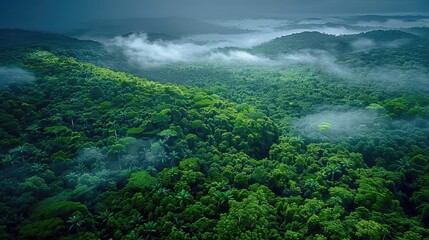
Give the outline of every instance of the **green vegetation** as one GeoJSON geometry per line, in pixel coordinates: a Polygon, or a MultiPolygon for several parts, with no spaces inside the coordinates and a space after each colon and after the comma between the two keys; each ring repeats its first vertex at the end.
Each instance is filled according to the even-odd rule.
{"type": "MultiPolygon", "coordinates": [[[[0,157],[1,163],[0,216],[1,239],[296,239],[429,239],[429,137],[429,99],[424,88],[416,89],[414,79],[401,79],[407,87],[399,88],[385,88],[365,73],[374,62],[369,61],[362,65],[350,61],[356,81],[325,71],[323,66],[295,64],[284,66],[227,66],[223,64],[176,64],[147,70],[146,74],[160,83],[84,62],[67,52],[48,51],[15,45],[0,51],[1,64],[18,66],[34,73],[36,81],[6,86],[0,90],[0,157]]],[[[381,67],[390,64],[406,71],[418,69],[406,59],[411,56],[394,49],[361,53],[348,49],[347,43],[361,37],[374,38],[384,35],[390,41],[394,33],[374,32],[351,39],[344,37],[322,36],[307,42],[322,47],[341,38],[338,59],[358,59],[366,54],[379,59],[381,67]],[[385,59],[385,54],[393,57],[385,59]]],[[[281,43],[266,43],[252,50],[280,52],[281,43]]],[[[292,35],[290,43],[306,45],[301,38],[320,34],[292,35]]],[[[421,52],[413,53],[418,66],[421,52]]],[[[300,48],[289,44],[287,48],[300,48]]]]}

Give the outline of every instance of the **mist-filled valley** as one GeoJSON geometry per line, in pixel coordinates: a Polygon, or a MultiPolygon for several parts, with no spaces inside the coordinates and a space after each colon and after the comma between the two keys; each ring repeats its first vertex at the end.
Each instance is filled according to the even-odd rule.
{"type": "Polygon", "coordinates": [[[92,21],[82,24],[59,26],[50,23],[43,29],[17,22],[0,30],[0,239],[324,239],[429,239],[429,14],[371,14],[277,15],[271,16],[203,17],[171,16],[123,17],[92,21]]]}

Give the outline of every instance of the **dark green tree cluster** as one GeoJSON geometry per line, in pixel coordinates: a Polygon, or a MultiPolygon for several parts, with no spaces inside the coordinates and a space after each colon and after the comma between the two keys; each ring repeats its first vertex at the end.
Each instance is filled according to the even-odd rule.
{"type": "MultiPolygon", "coordinates": [[[[77,46],[51,52],[34,50],[34,46],[0,50],[1,65],[13,65],[30,70],[37,77],[34,82],[0,86],[0,183],[0,239],[286,239],[429,239],[429,158],[429,101],[423,87],[420,92],[413,86],[402,88],[383,88],[380,83],[372,80],[352,82],[325,71],[319,66],[227,66],[220,64],[177,64],[146,71],[163,84],[75,60],[72,55],[83,56],[85,51],[72,51],[81,43],[72,41],[77,46]],[[370,122],[353,127],[354,135],[339,136],[335,122],[310,122],[315,130],[306,131],[297,127],[297,121],[329,108],[333,105],[342,111],[361,109],[374,115],[370,122]]],[[[415,70],[425,52],[419,44],[422,39],[400,32],[377,31],[355,36],[327,36],[315,33],[307,33],[278,39],[254,49],[280,53],[315,46],[327,50],[343,51],[339,57],[355,68],[360,78],[365,78],[371,66],[390,64],[404,70],[415,70]],[[349,42],[364,37],[380,43],[397,40],[398,35],[411,37],[415,52],[407,52],[407,48],[379,48],[360,53],[350,49],[349,42]]],[[[91,55],[99,45],[87,48],[91,62],[98,58],[91,55]]],[[[56,45],[55,40],[40,47],[45,49],[56,45]]]]}
{"type": "MultiPolygon", "coordinates": [[[[199,89],[157,84],[147,80],[82,63],[67,57],[59,57],[43,51],[36,51],[27,54],[19,64],[32,70],[37,76],[36,82],[24,85],[13,85],[1,91],[2,106],[1,138],[2,167],[5,175],[2,193],[2,214],[5,218],[7,232],[40,238],[48,237],[46,232],[37,233],[37,229],[50,232],[52,238],[59,231],[67,232],[67,227],[58,227],[71,224],[69,233],[88,226],[88,213],[74,207],[79,201],[88,204],[95,204],[97,193],[107,190],[111,181],[126,182],[132,172],[145,169],[153,175],[167,167],[177,166],[184,159],[191,159],[195,154],[206,155],[205,159],[222,152],[234,154],[240,152],[259,159],[267,156],[271,145],[278,140],[279,133],[276,125],[263,114],[250,107],[237,106],[199,89]],[[62,198],[73,201],[63,203],[65,208],[72,208],[60,218],[56,215],[36,215],[32,209],[40,204],[48,208],[62,198]],[[22,216],[12,221],[6,220],[15,216],[22,216]],[[27,226],[18,231],[18,224],[27,226]],[[48,229],[42,229],[46,225],[54,225],[48,229]]],[[[143,188],[145,175],[132,174],[128,186],[143,188]]],[[[204,175],[191,172],[188,180],[197,184],[204,175]]]]}

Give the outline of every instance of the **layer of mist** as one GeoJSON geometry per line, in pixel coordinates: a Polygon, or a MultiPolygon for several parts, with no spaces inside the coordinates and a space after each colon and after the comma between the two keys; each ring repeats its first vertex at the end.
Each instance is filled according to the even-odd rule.
{"type": "Polygon", "coordinates": [[[313,26],[295,25],[296,21],[277,19],[246,19],[242,20],[233,20],[211,21],[210,24],[217,24],[229,29],[235,29],[243,33],[224,34],[220,33],[200,34],[188,34],[176,39],[170,39],[166,40],[158,39],[154,41],[150,38],[151,33],[134,33],[125,35],[117,36],[107,41],[107,45],[121,50],[129,57],[130,61],[144,67],[150,67],[159,66],[164,64],[194,62],[218,61],[230,63],[232,62],[249,64],[277,64],[282,63],[263,56],[256,56],[245,51],[248,49],[279,37],[307,31],[318,31],[324,33],[336,35],[353,34],[363,32],[341,27],[313,26]]]}
{"type": "Polygon", "coordinates": [[[369,139],[376,137],[403,134],[412,134],[423,131],[428,132],[429,128],[428,121],[420,118],[406,119],[392,119],[384,117],[383,109],[377,109],[370,106],[365,109],[349,109],[339,106],[336,107],[329,107],[316,113],[305,116],[297,120],[294,124],[294,133],[308,140],[313,141],[333,142],[350,141],[362,139],[369,139]]]}
{"type": "Polygon", "coordinates": [[[34,74],[28,71],[18,67],[12,66],[0,66],[0,87],[3,87],[8,85],[13,84],[27,83],[35,80],[35,78],[34,74]]]}
{"type": "Polygon", "coordinates": [[[326,110],[313,114],[305,116],[298,120],[295,125],[295,130],[298,134],[311,139],[332,141],[332,140],[336,141],[352,137],[356,137],[358,135],[369,132],[375,128],[374,124],[375,124],[378,117],[378,113],[374,111],[362,109],[358,109],[356,110],[326,110]]]}
{"type": "MultiPolygon", "coordinates": [[[[361,21],[376,21],[371,18],[333,18],[326,18],[303,20],[277,19],[263,19],[217,20],[208,23],[243,32],[239,33],[221,33],[185,34],[178,38],[167,38],[152,39],[152,33],[138,32],[117,36],[104,42],[109,46],[123,52],[131,62],[141,67],[155,67],[173,63],[218,62],[245,64],[286,65],[291,63],[312,64],[321,65],[330,72],[347,77],[345,66],[339,66],[336,62],[336,56],[320,51],[325,49],[304,49],[286,56],[282,55],[275,58],[248,53],[249,49],[277,38],[303,32],[318,32],[338,36],[351,35],[379,29],[395,29],[403,25],[398,24],[393,27],[393,23],[408,22],[397,17],[388,17],[377,19],[380,24],[358,25],[361,21]]],[[[359,51],[368,51],[375,48],[398,48],[408,43],[409,39],[398,39],[393,41],[377,42],[365,36],[349,43],[352,50],[359,51]]],[[[409,22],[409,26],[425,26],[427,19],[415,19],[409,22]]]]}
{"type": "Polygon", "coordinates": [[[174,63],[188,63],[214,61],[254,64],[269,63],[270,61],[265,58],[253,55],[249,53],[238,49],[225,51],[220,51],[216,45],[203,45],[191,42],[178,42],[158,40],[154,41],[149,41],[147,34],[132,34],[128,36],[120,36],[116,37],[109,42],[109,45],[115,48],[122,50],[132,63],[145,67],[151,67],[174,63]]]}
{"type": "MultiPolygon", "coordinates": [[[[246,48],[239,48],[227,47],[227,42],[207,41],[206,43],[182,39],[175,41],[169,41],[159,40],[151,41],[145,33],[114,37],[109,43],[110,47],[123,52],[130,62],[140,68],[154,68],[169,64],[182,63],[216,63],[241,65],[276,66],[287,67],[293,65],[307,65],[314,66],[325,72],[343,80],[361,84],[366,84],[370,83],[374,86],[394,91],[404,89],[410,89],[425,90],[429,89],[429,84],[427,80],[429,76],[425,71],[417,66],[413,69],[403,69],[390,66],[371,68],[355,68],[343,62],[339,61],[336,55],[327,51],[318,49],[307,49],[295,51],[287,54],[281,54],[269,57],[260,54],[256,55],[248,52],[246,48]]],[[[360,38],[350,43],[353,49],[358,52],[366,52],[376,48],[398,48],[407,43],[408,39],[401,39],[385,42],[377,42],[368,38],[360,38]]]]}
{"type": "Polygon", "coordinates": [[[429,90],[429,74],[421,70],[412,69],[410,70],[405,70],[389,67],[378,67],[359,73],[363,75],[356,74],[358,79],[363,79],[367,81],[370,81],[386,89],[411,89],[415,91],[420,91],[427,95],[429,90]]]}
{"type": "Polygon", "coordinates": [[[307,49],[290,54],[280,55],[277,60],[288,65],[295,64],[311,65],[319,67],[322,70],[328,73],[335,75],[339,77],[348,78],[352,78],[352,72],[347,66],[339,64],[335,56],[323,50],[311,49],[307,49]]]}
{"type": "Polygon", "coordinates": [[[423,27],[428,27],[429,25],[429,18],[415,19],[404,19],[390,18],[386,18],[388,19],[378,20],[370,20],[366,21],[364,20],[360,20],[353,24],[354,25],[359,26],[374,27],[379,28],[398,29],[402,28],[423,27]]]}

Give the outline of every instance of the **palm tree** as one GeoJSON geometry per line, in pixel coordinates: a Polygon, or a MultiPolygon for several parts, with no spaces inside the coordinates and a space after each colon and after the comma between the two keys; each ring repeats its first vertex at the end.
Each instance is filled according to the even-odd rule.
{"type": "Polygon", "coordinates": [[[339,163],[340,163],[340,164],[344,169],[348,169],[352,168],[354,163],[353,162],[353,161],[348,158],[342,158],[339,163]]]}
{"type": "Polygon", "coordinates": [[[126,147],[122,144],[116,143],[118,144],[114,144],[111,146],[110,147],[108,151],[108,154],[115,155],[117,159],[119,167],[119,170],[122,170],[121,158],[121,154],[126,151],[126,147]]]}
{"type": "Polygon", "coordinates": [[[65,112],[64,116],[69,119],[72,127],[74,130],[75,125],[74,121],[74,117],[77,115],[73,112],[75,111],[69,110],[65,112]]]}
{"type": "Polygon", "coordinates": [[[33,163],[31,166],[31,171],[34,173],[40,173],[44,171],[45,169],[46,171],[47,165],[45,164],[37,163],[33,163]]]}
{"type": "Polygon", "coordinates": [[[74,168],[74,170],[78,173],[83,173],[87,172],[88,169],[87,168],[84,163],[78,163],[74,168]]]}
{"type": "Polygon", "coordinates": [[[144,219],[144,217],[139,213],[135,213],[135,214],[131,216],[130,224],[136,226],[140,225],[140,223],[142,223],[144,219]]]}
{"type": "Polygon", "coordinates": [[[144,231],[148,234],[146,238],[147,239],[149,239],[151,235],[157,232],[157,223],[152,221],[150,221],[148,222],[143,224],[144,231]]]}
{"type": "Polygon", "coordinates": [[[162,196],[167,194],[168,192],[168,190],[159,183],[158,183],[156,184],[155,184],[154,188],[155,190],[156,188],[155,193],[158,195],[162,196]]]}
{"type": "Polygon", "coordinates": [[[221,190],[229,190],[230,188],[230,186],[226,180],[223,180],[219,182],[214,182],[213,184],[215,188],[216,186],[216,189],[221,190]]]}
{"type": "Polygon", "coordinates": [[[193,151],[188,148],[185,148],[184,151],[184,156],[185,158],[191,156],[193,153],[193,151]]]}
{"type": "Polygon", "coordinates": [[[74,185],[76,185],[79,177],[82,175],[74,171],[73,171],[69,173],[65,176],[65,178],[67,182],[68,183],[74,185]]]}
{"type": "Polygon", "coordinates": [[[176,226],[180,229],[183,230],[188,228],[187,223],[184,223],[186,222],[182,219],[180,219],[176,217],[174,217],[173,221],[176,226]]]}
{"type": "Polygon", "coordinates": [[[178,160],[180,158],[178,154],[174,149],[170,154],[170,158],[172,158],[174,160],[178,160]]]}
{"type": "Polygon", "coordinates": [[[102,225],[108,221],[113,215],[113,212],[110,211],[106,209],[102,212],[98,214],[100,215],[96,217],[100,220],[101,220],[100,224],[102,225]]]}
{"type": "Polygon", "coordinates": [[[184,206],[182,205],[189,203],[192,199],[192,195],[187,191],[183,189],[179,192],[178,193],[176,197],[178,198],[180,206],[184,206]]]}
{"type": "Polygon", "coordinates": [[[12,166],[14,162],[13,161],[14,158],[13,155],[7,154],[2,158],[1,164],[4,165],[9,165],[7,164],[12,163],[12,166]]]}
{"type": "Polygon", "coordinates": [[[68,224],[69,222],[70,226],[68,230],[71,231],[72,229],[76,229],[78,232],[82,226],[85,222],[85,218],[84,220],[82,213],[78,212],[76,213],[70,217],[69,218],[67,222],[68,224]]]}
{"type": "Polygon", "coordinates": [[[177,163],[176,161],[180,159],[179,154],[174,150],[169,154],[169,158],[171,159],[172,164],[176,164],[177,163]]]}
{"type": "Polygon", "coordinates": [[[107,127],[110,127],[114,129],[112,130],[111,130],[114,134],[116,141],[118,140],[117,127],[117,125],[115,121],[111,122],[113,121],[109,121],[107,124],[107,127]]]}
{"type": "Polygon", "coordinates": [[[160,150],[162,151],[159,151],[157,156],[160,162],[163,166],[166,165],[168,158],[168,156],[164,149],[160,150]]]}
{"type": "Polygon", "coordinates": [[[228,204],[229,200],[233,200],[233,196],[230,191],[221,192],[217,191],[214,194],[214,196],[217,202],[218,207],[221,208],[225,207],[226,204],[228,204]]]}
{"type": "Polygon", "coordinates": [[[125,155],[127,156],[123,157],[123,161],[125,166],[127,166],[128,169],[132,169],[138,167],[138,166],[140,163],[137,157],[138,156],[129,155],[125,155]]]}
{"type": "Polygon", "coordinates": [[[138,240],[142,239],[139,235],[135,230],[133,230],[128,234],[126,235],[124,239],[127,240],[138,240]]]}
{"type": "Polygon", "coordinates": [[[340,166],[339,166],[335,164],[332,164],[328,165],[325,169],[325,173],[328,177],[330,174],[331,178],[331,181],[335,180],[334,179],[334,177],[336,173],[340,173],[341,171],[341,170],[340,166]]]}
{"type": "Polygon", "coordinates": [[[24,154],[27,150],[26,146],[25,145],[21,145],[19,146],[14,148],[9,151],[9,153],[19,153],[21,157],[23,165],[24,163],[25,165],[25,158],[24,154]]]}
{"type": "Polygon", "coordinates": [[[157,174],[158,172],[155,167],[151,166],[147,166],[149,167],[146,167],[146,171],[151,175],[152,175],[152,176],[157,174]]]}
{"type": "Polygon", "coordinates": [[[394,165],[396,169],[394,170],[398,170],[402,171],[409,167],[410,166],[409,159],[407,158],[402,158],[398,160],[397,160],[394,165]]]}

